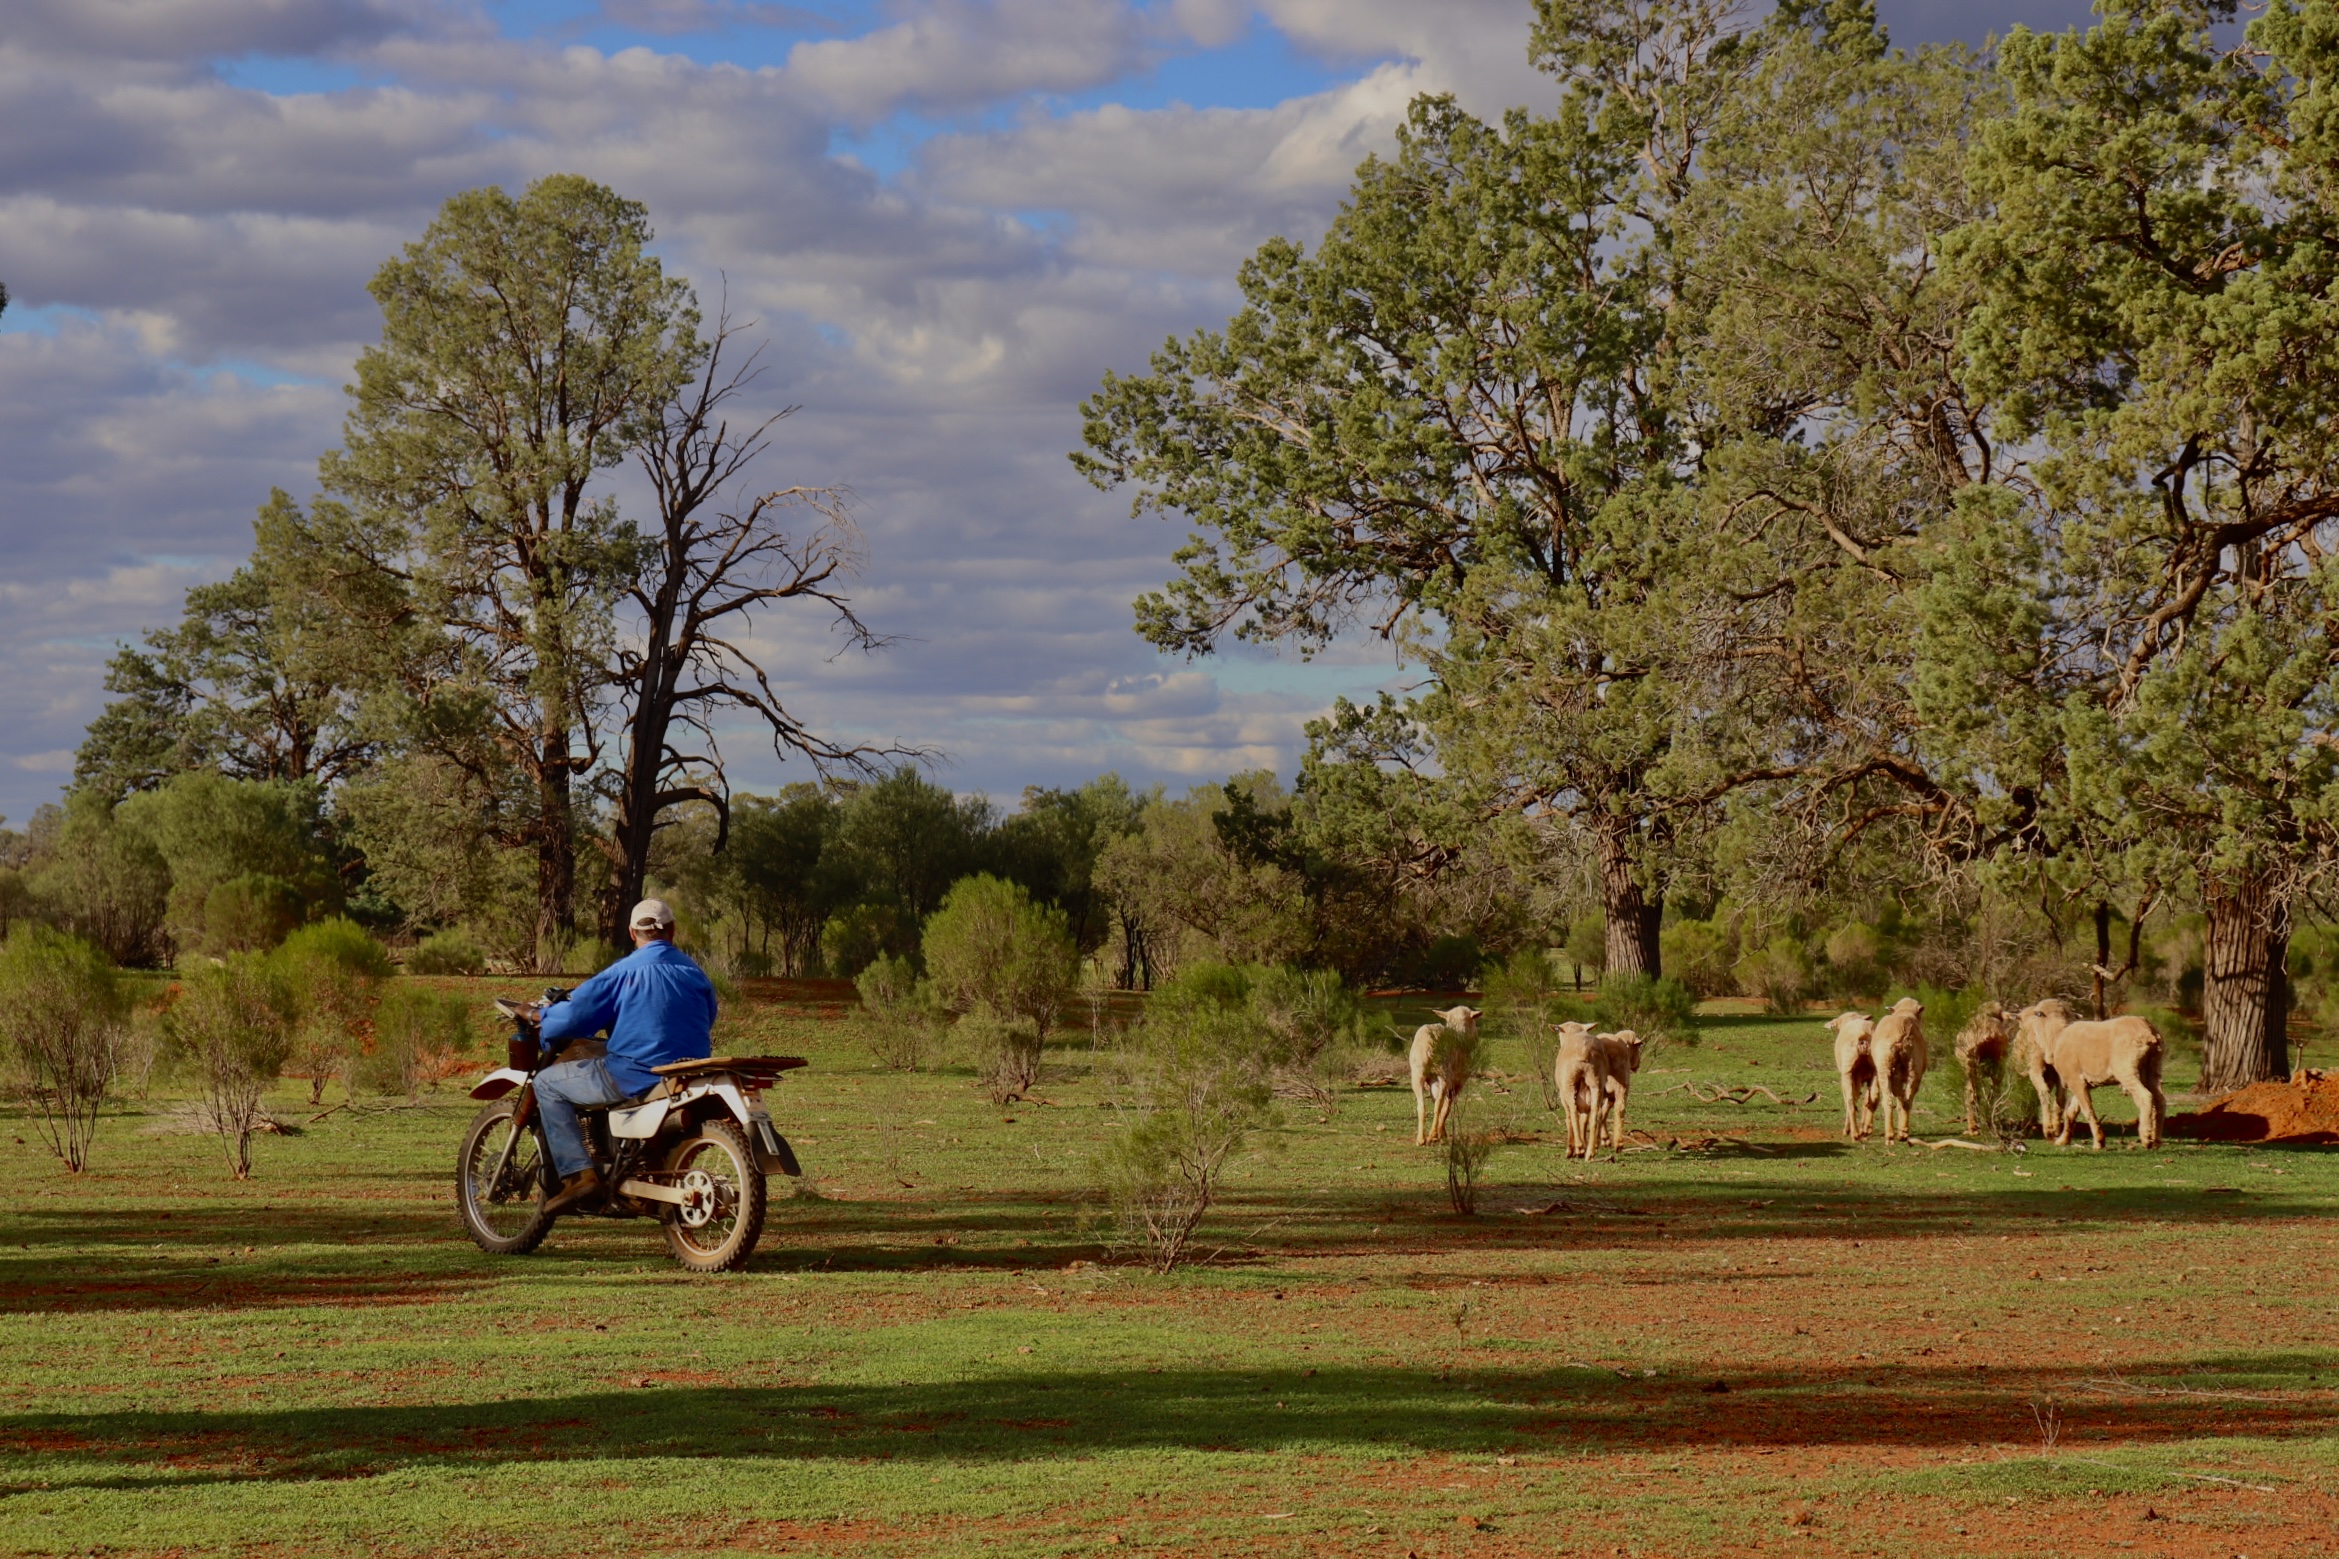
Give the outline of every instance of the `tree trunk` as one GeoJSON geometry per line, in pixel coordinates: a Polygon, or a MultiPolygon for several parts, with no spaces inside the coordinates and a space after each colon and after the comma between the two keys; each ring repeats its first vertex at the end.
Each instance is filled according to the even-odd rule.
{"type": "Polygon", "coordinates": [[[2290,903],[2267,874],[2261,874],[2203,884],[2207,917],[2204,958],[2202,1091],[2213,1094],[2228,1092],[2257,1081],[2288,1077],[2289,1063],[2286,1026],[2290,998],[2285,968],[2291,925],[2290,903]]]}
{"type": "Polygon", "coordinates": [[[556,974],[574,929],[575,845],[570,787],[571,774],[566,730],[547,729],[538,768],[539,809],[538,828],[538,908],[535,943],[538,974],[556,974]]]}
{"type": "Polygon", "coordinates": [[[2096,951],[2093,973],[2093,1015],[2099,1021],[2107,1017],[2105,972],[2108,968],[2110,955],[2110,924],[2111,910],[2108,902],[2099,901],[2094,908],[2094,920],[2096,951]]]}
{"type": "Polygon", "coordinates": [[[1605,831],[1601,837],[1601,863],[1605,928],[1606,969],[1609,974],[1645,974],[1652,978],[1661,977],[1659,934],[1663,904],[1662,895],[1645,894],[1636,865],[1621,833],[1605,831]]]}

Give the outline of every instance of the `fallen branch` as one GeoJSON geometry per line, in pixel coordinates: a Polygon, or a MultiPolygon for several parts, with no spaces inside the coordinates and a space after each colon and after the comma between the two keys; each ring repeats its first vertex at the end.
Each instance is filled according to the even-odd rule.
{"type": "Polygon", "coordinates": [[[1988,1153],[2002,1151],[1997,1146],[1977,1143],[1954,1137],[1942,1139],[1938,1141],[1929,1141],[1913,1138],[1907,1139],[1915,1144],[1936,1151],[1945,1148],[1956,1148],[1972,1151],[1988,1153]]]}

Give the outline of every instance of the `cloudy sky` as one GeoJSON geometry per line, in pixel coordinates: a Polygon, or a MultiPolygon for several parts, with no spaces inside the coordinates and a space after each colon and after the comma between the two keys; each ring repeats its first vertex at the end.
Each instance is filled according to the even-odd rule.
{"type": "MultiPolygon", "coordinates": [[[[1337,693],[1365,694],[1397,673],[1367,646],[1314,664],[1233,654],[1189,665],[1158,657],[1130,632],[1130,598],[1164,579],[1179,532],[1087,487],[1069,468],[1079,401],[1108,369],[1136,370],[1165,336],[1224,321],[1236,265],[1270,235],[1318,236],[1362,157],[1384,147],[1412,95],[1447,90],[1485,114],[1546,96],[1524,59],[1526,0],[8,0],[0,4],[0,276],[14,296],[0,341],[0,812],[18,821],[58,792],[115,643],[175,617],[185,587],[233,569],[271,485],[309,495],[317,455],[337,442],[348,365],[379,324],[363,283],[456,190],[573,170],[648,203],[666,262],[753,320],[771,346],[770,399],[801,404],[763,472],[770,483],[847,484],[857,495],[871,556],[856,597],[875,627],[905,637],[881,659],[830,663],[820,623],[773,619],[763,631],[797,707],[832,732],[941,747],[945,783],[1010,799],[1027,783],[1073,784],[1106,769],[1179,786],[1262,764],[1291,772],[1301,723],[1337,693]]],[[[1901,42],[2085,20],[2085,0],[1883,0],[1901,42]]],[[[733,742],[735,780],[759,786],[797,777],[745,739],[733,742]]]]}

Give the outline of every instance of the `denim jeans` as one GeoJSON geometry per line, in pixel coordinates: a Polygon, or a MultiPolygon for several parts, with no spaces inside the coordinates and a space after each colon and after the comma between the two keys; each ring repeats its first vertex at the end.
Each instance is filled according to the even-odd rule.
{"type": "Polygon", "coordinates": [[[554,1064],[535,1074],[536,1101],[555,1171],[564,1179],[587,1168],[591,1163],[578,1115],[579,1106],[601,1106],[621,1102],[627,1097],[614,1082],[603,1059],[591,1058],[554,1064]]]}

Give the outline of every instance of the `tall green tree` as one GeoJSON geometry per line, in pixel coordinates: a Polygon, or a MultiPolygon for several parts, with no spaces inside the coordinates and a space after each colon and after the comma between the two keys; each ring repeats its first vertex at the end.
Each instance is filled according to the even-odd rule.
{"type": "Polygon", "coordinates": [[[1722,0],[1616,0],[1589,7],[1545,5],[1534,51],[1564,84],[1556,112],[1482,124],[1444,98],[1416,102],[1392,158],[1368,160],[1333,227],[1314,252],[1273,241],[1241,269],[1246,306],[1224,329],[1167,344],[1144,377],[1112,378],[1085,405],[1087,451],[1075,461],[1098,484],[1134,483],[1140,510],[1181,514],[1197,525],[1169,589],[1138,601],[1138,630],[1163,647],[1204,654],[1227,635],[1312,650],[1361,621],[1427,667],[1432,687],[1415,709],[1449,777],[1479,805],[1571,820],[1595,844],[1613,970],[1656,973],[1666,864],[1681,798],[1710,782],[1727,708],[1697,701],[1681,673],[1686,566],[1727,542],[1682,494],[1698,455],[1682,413],[1680,355],[1688,324],[1673,223],[1711,117],[1748,68],[1760,41],[1722,0]]]}
{"type": "Polygon", "coordinates": [[[2069,775],[2052,805],[2078,821],[2140,881],[2190,884],[2206,912],[2204,1086],[2224,1089],[2287,1070],[2285,953],[2296,906],[2333,860],[2339,772],[2332,745],[2339,649],[2339,304],[2339,210],[2329,173],[2339,162],[2339,16],[2326,0],[2272,0],[2239,47],[2220,32],[2236,8],[2213,0],[2103,0],[2093,29],[2050,37],[2016,30],[2000,51],[2012,111],[1981,136],[1972,178],[1994,209],[1966,233],[1960,259],[1983,293],[1963,339],[1981,379],[2003,397],[2009,432],[2046,448],[2017,539],[2000,541],[2000,568],[1971,568],[1972,596],[2036,618],[2036,661],[2052,692],[2069,775]]]}
{"type": "Polygon", "coordinates": [[[397,669],[411,713],[402,735],[476,770],[488,748],[524,778],[533,799],[524,829],[537,864],[537,958],[555,959],[574,929],[580,780],[598,761],[614,635],[613,604],[635,566],[637,541],[595,482],[658,428],[662,412],[704,356],[691,292],[646,251],[652,235],[644,208],[581,176],[551,175],[516,196],[492,187],[453,196],[421,239],[379,270],[369,288],[384,313],[383,338],[360,356],[342,447],[320,463],[325,486],[351,511],[350,550],[402,586],[410,619],[431,631],[397,669]]]}

